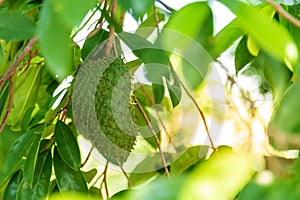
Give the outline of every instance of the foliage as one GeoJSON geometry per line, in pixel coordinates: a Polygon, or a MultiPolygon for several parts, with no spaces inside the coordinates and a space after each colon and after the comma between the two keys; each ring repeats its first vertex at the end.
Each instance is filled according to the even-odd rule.
{"type": "Polygon", "coordinates": [[[298,76],[300,63],[300,4],[290,0],[240,1],[221,0],[217,2],[201,1],[188,4],[177,10],[159,0],[88,0],[5,0],[0,3],[0,199],[117,199],[121,200],[136,199],[299,199],[300,163],[295,151],[286,149],[299,149],[300,137],[300,121],[298,97],[300,85],[298,76]],[[218,143],[219,131],[210,120],[234,120],[234,131],[241,129],[247,137],[237,136],[237,141],[224,145],[218,143]],[[259,112],[265,107],[257,102],[255,91],[248,91],[240,85],[239,78],[249,77],[251,81],[259,79],[259,97],[271,103],[270,116],[263,119],[259,112]],[[214,32],[214,3],[221,4],[234,14],[235,18],[218,32],[214,32]],[[219,89],[215,89],[210,83],[215,67],[224,78],[219,89]],[[132,32],[124,31],[126,22],[132,16],[139,26],[132,32]],[[233,59],[233,68],[222,62],[222,58],[230,52],[233,59]],[[195,138],[206,133],[205,141],[201,145],[190,142],[195,138]],[[256,122],[263,126],[261,133],[253,128],[256,122]],[[210,90],[212,98],[208,98],[204,88],[210,90]],[[214,96],[223,96],[221,103],[214,96]],[[255,142],[259,134],[264,139],[255,142]],[[236,105],[238,101],[243,105],[241,109],[236,105]]]}

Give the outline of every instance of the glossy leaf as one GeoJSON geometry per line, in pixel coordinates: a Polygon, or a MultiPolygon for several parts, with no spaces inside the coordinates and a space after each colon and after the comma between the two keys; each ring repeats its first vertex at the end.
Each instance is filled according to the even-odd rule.
{"type": "Polygon", "coordinates": [[[22,159],[22,158],[27,152],[31,146],[33,141],[34,141],[35,137],[41,137],[37,134],[35,134],[36,129],[31,129],[18,138],[13,144],[10,148],[7,154],[5,162],[5,171],[4,175],[0,178],[0,188],[10,177],[17,169],[22,159]]]}
{"type": "Polygon", "coordinates": [[[15,129],[21,129],[21,123],[23,118],[26,111],[29,107],[34,107],[39,89],[39,86],[41,82],[42,74],[42,67],[32,67],[29,69],[23,74],[18,77],[17,78],[15,86],[14,102],[13,106],[14,105],[9,117],[8,124],[15,127],[15,129]]]}
{"type": "Polygon", "coordinates": [[[183,186],[178,199],[204,199],[202,200],[211,199],[234,199],[239,192],[250,180],[253,176],[254,172],[248,160],[246,155],[242,153],[236,153],[232,151],[229,147],[221,147],[218,151],[214,153],[209,160],[199,164],[188,176],[183,186]]]}
{"type": "Polygon", "coordinates": [[[49,187],[51,174],[52,170],[52,161],[51,152],[52,151],[49,150],[42,152],[38,157],[34,174],[34,178],[33,182],[32,187],[23,179],[23,180],[20,184],[17,195],[17,200],[30,199],[35,200],[39,200],[46,197],[47,196],[49,187]]]}
{"type": "Polygon", "coordinates": [[[88,189],[86,183],[82,174],[80,170],[76,171],[75,171],[66,165],[60,156],[57,150],[57,148],[55,148],[54,153],[54,168],[58,186],[61,192],[66,191],[70,191],[87,193],[88,189]]]}
{"type": "Polygon", "coordinates": [[[298,80],[295,84],[291,85],[289,89],[287,90],[274,114],[274,115],[271,121],[271,124],[275,127],[283,131],[290,133],[300,133],[300,116],[298,113],[299,108],[300,110],[300,106],[298,97],[300,94],[300,83],[298,80]]]}
{"type": "Polygon", "coordinates": [[[33,37],[35,32],[35,23],[28,17],[20,13],[14,12],[3,12],[1,13],[0,14],[0,38],[2,39],[11,41],[22,40],[28,39],[33,37]]]}
{"type": "Polygon", "coordinates": [[[17,171],[10,180],[7,186],[6,187],[3,197],[3,200],[15,200],[17,197],[17,190],[22,179],[22,173],[19,169],[18,173],[17,171]]]}
{"type": "Polygon", "coordinates": [[[74,71],[73,63],[73,52],[71,46],[70,35],[71,31],[71,27],[65,25],[60,17],[56,12],[55,4],[50,0],[45,0],[42,8],[40,16],[40,22],[37,28],[42,53],[45,58],[47,67],[52,76],[56,78],[61,81],[68,75],[74,71]]]}
{"type": "Polygon", "coordinates": [[[98,0],[81,1],[83,0],[53,0],[50,2],[54,4],[55,11],[61,20],[62,19],[65,24],[70,27],[77,26],[79,26],[84,17],[90,9],[94,7],[96,5],[97,1],[98,0]]]}
{"type": "Polygon", "coordinates": [[[56,142],[57,144],[57,149],[61,157],[67,165],[71,168],[75,170],[78,170],[81,164],[81,160],[80,153],[77,141],[71,129],[63,122],[59,120],[56,124],[54,133],[56,142]]]}
{"type": "Polygon", "coordinates": [[[244,3],[236,1],[221,0],[221,2],[229,8],[230,8],[233,13],[237,15],[237,22],[240,28],[254,38],[258,45],[266,52],[275,58],[281,61],[286,63],[290,70],[294,70],[292,66],[297,62],[298,54],[298,50],[295,44],[293,39],[286,29],[278,24],[275,20],[270,20],[269,14],[262,12],[256,7],[252,7],[244,3]]]}
{"type": "Polygon", "coordinates": [[[235,65],[236,71],[237,73],[250,62],[254,59],[254,56],[249,53],[247,46],[247,38],[245,35],[239,43],[236,49],[235,54],[235,65]]]}
{"type": "Polygon", "coordinates": [[[31,148],[27,157],[26,160],[23,173],[24,179],[29,186],[32,187],[33,182],[35,173],[37,159],[38,157],[40,140],[41,138],[41,134],[38,134],[38,136],[34,138],[31,148]]]}

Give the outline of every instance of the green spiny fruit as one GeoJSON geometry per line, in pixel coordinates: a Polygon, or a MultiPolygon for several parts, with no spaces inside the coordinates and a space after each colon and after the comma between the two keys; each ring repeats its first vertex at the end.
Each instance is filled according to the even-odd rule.
{"type": "Polygon", "coordinates": [[[130,92],[131,94],[131,78],[126,66],[121,58],[117,58],[112,62],[102,59],[100,68],[107,68],[103,72],[99,79],[95,95],[95,109],[98,121],[102,131],[102,137],[99,137],[99,140],[94,140],[94,145],[107,160],[115,164],[122,163],[126,160],[134,146],[136,140],[135,129],[132,118],[134,115],[134,106],[131,105],[130,92]]]}

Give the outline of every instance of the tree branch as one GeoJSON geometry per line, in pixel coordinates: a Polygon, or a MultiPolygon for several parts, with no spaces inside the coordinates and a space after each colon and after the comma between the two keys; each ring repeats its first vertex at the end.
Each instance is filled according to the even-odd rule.
{"type": "Polygon", "coordinates": [[[27,54],[31,51],[38,40],[38,39],[36,36],[35,38],[31,39],[23,50],[18,56],[15,61],[14,61],[10,67],[1,78],[0,81],[0,89],[1,89],[6,81],[12,76],[13,76],[16,70],[16,69],[27,54]]]}
{"type": "MultiPolygon", "coordinates": [[[[184,90],[190,98],[191,99],[193,103],[196,107],[203,121],[205,128],[210,144],[211,148],[215,151],[217,150],[217,146],[216,148],[211,137],[206,120],[204,113],[198,104],[196,100],[188,89],[183,82],[179,77],[180,76],[177,76],[180,83],[184,90]]],[[[175,74],[177,72],[175,71],[173,66],[171,62],[170,61],[170,67],[174,70],[175,74]]]]}
{"type": "Polygon", "coordinates": [[[280,4],[272,0],[266,0],[264,1],[268,3],[273,7],[274,7],[277,12],[284,18],[288,21],[295,26],[300,29],[300,21],[294,17],[282,8],[280,4]]]}
{"type": "Polygon", "coordinates": [[[164,166],[164,169],[166,174],[170,179],[170,174],[168,169],[167,166],[166,161],[161,148],[160,142],[156,133],[152,125],[151,124],[151,123],[144,110],[136,96],[133,95],[135,99],[135,101],[137,104],[139,109],[151,131],[157,144],[159,151],[163,166],[164,166]]]}
{"type": "Polygon", "coordinates": [[[3,120],[0,126],[0,132],[2,132],[2,130],[6,124],[13,105],[14,93],[14,87],[13,78],[12,78],[15,73],[17,68],[27,54],[32,51],[32,50],[34,46],[38,40],[38,38],[35,38],[31,39],[23,50],[17,57],[10,67],[4,74],[1,78],[0,81],[0,90],[2,89],[6,81],[9,80],[9,90],[10,94],[8,106],[3,120]]]}

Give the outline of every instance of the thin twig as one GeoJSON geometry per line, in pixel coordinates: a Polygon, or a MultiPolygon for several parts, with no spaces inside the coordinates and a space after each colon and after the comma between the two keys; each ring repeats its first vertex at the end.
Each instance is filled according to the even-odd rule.
{"type": "Polygon", "coordinates": [[[80,168],[84,167],[87,162],[89,159],[93,150],[94,146],[92,146],[85,160],[81,165],[80,168]]]}
{"type": "Polygon", "coordinates": [[[155,5],[154,4],[154,9],[153,10],[156,24],[157,32],[158,36],[160,34],[159,25],[159,20],[157,10],[155,5]]]}
{"type": "Polygon", "coordinates": [[[36,37],[32,39],[31,39],[23,50],[17,57],[15,61],[14,61],[10,67],[1,78],[0,81],[0,89],[1,89],[6,81],[12,76],[13,76],[17,68],[26,55],[31,51],[38,40],[38,38],[36,37]]]}
{"type": "Polygon", "coordinates": [[[295,26],[300,29],[300,21],[286,11],[282,8],[280,4],[272,0],[264,0],[268,3],[273,7],[274,7],[277,12],[284,18],[288,21],[295,26]]]}
{"type": "Polygon", "coordinates": [[[127,180],[129,188],[132,188],[133,186],[129,177],[122,166],[122,165],[117,159],[116,161],[124,175],[127,180]]]}
{"type": "Polygon", "coordinates": [[[156,133],[152,125],[151,124],[151,123],[144,110],[136,96],[134,96],[135,100],[135,102],[136,102],[139,109],[151,131],[153,135],[155,140],[158,147],[158,148],[162,162],[162,164],[163,164],[166,175],[170,178],[170,174],[168,169],[167,166],[166,161],[161,148],[160,142],[156,133]]]}
{"type": "Polygon", "coordinates": [[[86,26],[96,13],[98,10],[98,8],[96,8],[86,21],[84,23],[71,37],[72,40],[85,26],[86,26]]]}
{"type": "Polygon", "coordinates": [[[4,74],[1,78],[0,81],[0,89],[2,89],[6,81],[9,80],[10,96],[8,105],[6,113],[2,122],[0,126],[0,133],[6,124],[10,113],[12,108],[14,95],[14,89],[13,78],[12,78],[15,73],[17,68],[20,64],[21,62],[28,53],[31,52],[34,46],[38,40],[38,38],[34,38],[30,40],[26,46],[22,51],[17,57],[10,67],[4,74]]]}
{"type": "MultiPolygon", "coordinates": [[[[110,27],[109,36],[108,40],[106,44],[106,48],[105,55],[109,55],[109,54],[113,48],[115,55],[117,55],[117,51],[115,45],[115,39],[114,41],[115,35],[114,37],[115,32],[115,28],[113,24],[111,22],[110,27]]],[[[111,15],[112,21],[114,21],[116,16],[116,0],[111,0],[110,11],[111,9],[111,15]]]]}
{"type": "Polygon", "coordinates": [[[11,76],[9,79],[9,100],[7,109],[3,120],[0,126],[0,133],[1,133],[3,129],[6,124],[10,113],[13,105],[14,93],[14,86],[13,79],[11,76]]]}
{"type": "Polygon", "coordinates": [[[176,149],[172,139],[164,123],[163,122],[157,109],[155,106],[155,103],[153,99],[146,89],[144,87],[141,83],[140,86],[143,92],[146,96],[150,103],[153,107],[155,111],[156,115],[158,119],[158,121],[161,125],[164,131],[167,136],[169,141],[172,145],[174,148],[175,149],[176,149]]]}
{"type": "Polygon", "coordinates": [[[102,184],[104,184],[104,186],[106,194],[107,199],[109,199],[109,194],[107,182],[107,181],[106,177],[107,178],[106,174],[107,176],[108,162],[107,160],[103,173],[103,178],[102,182],[100,186],[100,190],[101,192],[102,184]]]}
{"type": "MultiPolygon", "coordinates": [[[[210,144],[211,148],[215,151],[217,150],[217,146],[216,148],[211,137],[206,120],[204,113],[198,104],[196,100],[193,96],[192,94],[185,85],[178,75],[177,76],[179,81],[184,90],[190,98],[191,99],[193,103],[196,107],[203,121],[205,128],[210,144]]],[[[170,66],[173,70],[175,74],[176,73],[177,74],[171,62],[170,61],[170,66]]]]}

